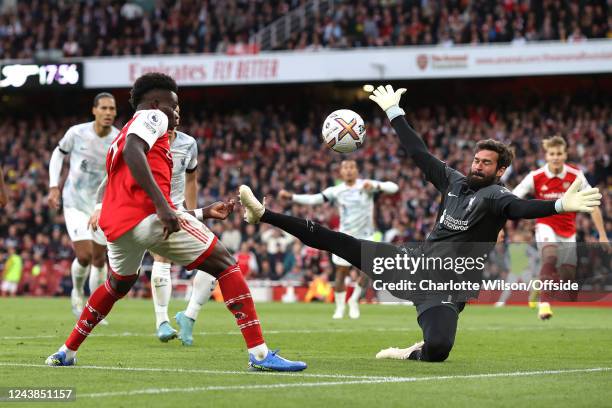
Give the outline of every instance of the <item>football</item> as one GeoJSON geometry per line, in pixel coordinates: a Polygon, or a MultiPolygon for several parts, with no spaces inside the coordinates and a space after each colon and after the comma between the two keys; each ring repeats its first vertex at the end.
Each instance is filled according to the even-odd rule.
{"type": "Polygon", "coordinates": [[[345,109],[341,109],[333,112],[325,119],[322,130],[323,139],[328,148],[340,153],[349,153],[358,149],[363,145],[366,133],[364,122],[360,115],[351,110],[345,109]]]}

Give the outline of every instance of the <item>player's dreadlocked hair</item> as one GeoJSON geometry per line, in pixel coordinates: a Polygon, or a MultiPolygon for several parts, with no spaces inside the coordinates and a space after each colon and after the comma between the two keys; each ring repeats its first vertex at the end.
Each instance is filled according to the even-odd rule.
{"type": "Polygon", "coordinates": [[[130,92],[130,98],[129,102],[134,109],[138,106],[143,96],[148,92],[155,89],[167,90],[175,92],[178,92],[177,84],[173,78],[165,74],[156,72],[152,72],[143,75],[136,80],[133,87],[130,92]]]}
{"type": "Polygon", "coordinates": [[[506,168],[509,167],[513,160],[514,156],[513,150],[508,146],[501,142],[491,139],[488,139],[477,142],[475,150],[475,154],[482,150],[487,150],[496,152],[498,155],[497,169],[504,167],[506,168]]]}

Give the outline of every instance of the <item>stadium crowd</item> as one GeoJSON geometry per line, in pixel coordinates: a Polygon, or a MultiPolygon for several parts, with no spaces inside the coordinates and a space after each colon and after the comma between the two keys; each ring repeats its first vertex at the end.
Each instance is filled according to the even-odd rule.
{"type": "MultiPolygon", "coordinates": [[[[325,113],[314,111],[307,115],[292,113],[281,106],[269,106],[247,113],[183,113],[183,130],[196,138],[199,145],[199,205],[235,197],[238,185],[248,183],[259,196],[268,195],[270,207],[314,219],[332,227],[338,227],[338,216],[335,209],[326,204],[318,208],[291,205],[276,198],[277,191],[284,188],[299,193],[315,193],[337,182],[337,169],[343,157],[326,149],[320,141],[319,128],[325,113]]],[[[612,213],[612,177],[610,173],[610,156],[612,137],[611,113],[609,104],[575,102],[568,98],[512,109],[491,110],[483,106],[421,107],[409,110],[408,118],[438,158],[445,158],[450,166],[466,171],[469,167],[473,141],[489,137],[514,144],[517,156],[507,180],[509,186],[515,186],[527,172],[543,164],[540,143],[543,138],[555,134],[565,135],[569,143],[569,161],[581,167],[591,185],[599,185],[604,192],[602,213],[606,216],[612,213]]],[[[74,256],[61,213],[47,207],[48,164],[52,150],[69,126],[91,119],[86,117],[40,115],[27,120],[5,117],[0,122],[0,154],[10,197],[9,203],[0,212],[0,272],[9,258],[21,262],[20,292],[53,295],[69,292],[71,286],[69,266],[74,256]]],[[[377,197],[376,220],[382,239],[396,243],[422,240],[434,224],[439,202],[437,193],[405,156],[388,122],[378,113],[363,113],[368,119],[368,140],[362,149],[350,156],[358,161],[362,177],[396,181],[401,188],[396,195],[377,197]]],[[[210,227],[237,258],[247,277],[276,280],[283,279],[308,282],[315,275],[331,273],[331,265],[326,254],[303,246],[278,230],[265,225],[253,226],[242,222],[239,210],[225,222],[211,222],[210,227]]],[[[591,218],[578,215],[579,241],[596,242],[597,236],[591,218]]],[[[509,222],[506,237],[512,240],[517,226],[509,222]]],[[[606,218],[606,231],[612,231],[612,219],[606,218]]],[[[126,121],[126,116],[118,118],[116,125],[120,127],[126,121]]],[[[523,230],[531,228],[530,222],[521,221],[523,230]]],[[[187,272],[176,270],[183,276],[187,272]]]]}
{"type": "MultiPolygon", "coordinates": [[[[38,51],[57,50],[65,56],[112,56],[127,55],[255,52],[258,47],[248,43],[251,36],[292,9],[305,4],[305,0],[269,0],[261,1],[211,0],[203,2],[168,0],[103,0],[99,2],[85,1],[26,0],[17,2],[16,8],[0,14],[0,59],[15,58],[32,58],[38,51]]],[[[514,0],[433,1],[393,0],[379,1],[347,0],[336,2],[332,11],[324,15],[317,15],[307,30],[298,30],[276,49],[316,50],[334,48],[438,44],[443,45],[503,42],[523,43],[529,41],[558,40],[572,42],[612,36],[608,5],[605,0],[546,0],[542,1],[514,0]]]]}

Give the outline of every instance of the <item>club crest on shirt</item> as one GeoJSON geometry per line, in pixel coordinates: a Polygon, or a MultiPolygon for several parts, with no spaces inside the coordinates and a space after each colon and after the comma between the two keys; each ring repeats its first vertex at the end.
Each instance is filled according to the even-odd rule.
{"type": "Polygon", "coordinates": [[[564,189],[568,189],[570,185],[570,183],[566,181],[566,182],[563,183],[563,187],[564,189]]]}

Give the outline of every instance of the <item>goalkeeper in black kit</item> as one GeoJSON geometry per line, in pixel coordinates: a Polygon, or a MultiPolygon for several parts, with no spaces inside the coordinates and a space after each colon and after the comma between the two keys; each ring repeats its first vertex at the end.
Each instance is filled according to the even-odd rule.
{"type": "MultiPolygon", "coordinates": [[[[400,99],[406,89],[393,90],[391,85],[377,87],[369,97],[385,111],[402,145],[414,162],[442,195],[442,199],[436,224],[424,243],[419,244],[432,248],[453,247],[455,252],[462,255],[479,245],[481,253],[485,253],[494,246],[500,231],[508,219],[532,219],[549,216],[563,212],[590,212],[600,204],[601,195],[596,187],[578,192],[579,182],[575,182],[561,198],[555,201],[519,199],[499,183],[500,178],[513,159],[512,151],[503,143],[490,139],[477,142],[470,171],[467,176],[449,167],[430,153],[420,136],[413,130],[404,117],[405,112],[399,106],[400,99]]],[[[345,234],[333,231],[311,221],[269,211],[254,196],[249,187],[242,185],[240,189],[240,200],[245,209],[245,220],[250,223],[264,222],[275,226],[295,236],[306,245],[338,255],[373,278],[377,278],[369,266],[366,254],[383,253],[391,255],[411,253],[412,250],[387,244],[357,239],[345,234]]],[[[446,360],[453,346],[457,327],[458,316],[465,306],[467,298],[444,292],[413,298],[418,312],[418,321],[423,333],[423,340],[406,349],[390,348],[377,353],[377,358],[407,359],[437,362],[446,360]]],[[[420,256],[428,250],[419,251],[420,256]]],[[[418,272],[411,278],[420,276],[418,272]]]]}

